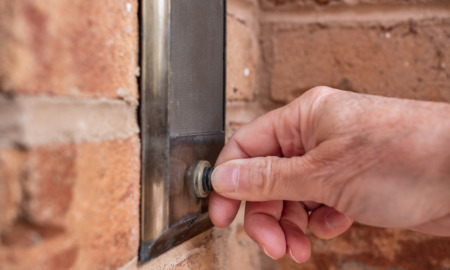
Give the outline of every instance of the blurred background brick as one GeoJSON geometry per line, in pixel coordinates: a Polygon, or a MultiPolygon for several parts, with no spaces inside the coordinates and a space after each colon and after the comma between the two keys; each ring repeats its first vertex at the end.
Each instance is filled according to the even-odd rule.
{"type": "Polygon", "coordinates": [[[18,1],[1,1],[0,6],[0,225],[0,269],[116,269],[136,258],[139,242],[140,164],[140,142],[136,115],[138,92],[137,84],[138,66],[137,13],[139,1],[35,1],[22,0],[18,1]]]}
{"type": "Polygon", "coordinates": [[[325,85],[341,89],[364,93],[370,93],[389,96],[439,101],[450,101],[450,58],[447,54],[450,50],[450,19],[444,19],[420,21],[416,22],[410,21],[387,26],[381,24],[344,26],[330,24],[292,25],[286,26],[268,25],[264,34],[272,45],[272,51],[267,52],[270,58],[269,63],[271,67],[271,96],[275,101],[288,102],[314,86],[325,85]]]}
{"type": "Polygon", "coordinates": [[[450,246],[449,238],[429,236],[419,233],[404,230],[394,229],[379,229],[359,224],[354,224],[351,229],[342,235],[332,240],[322,240],[310,235],[308,236],[312,242],[312,256],[310,260],[303,264],[299,265],[294,262],[287,256],[277,262],[278,270],[299,269],[316,270],[323,269],[366,269],[373,270],[378,269],[383,270],[402,269],[450,269],[450,262],[447,251],[450,246]]]}
{"type": "Polygon", "coordinates": [[[300,8],[309,7],[323,7],[339,5],[343,4],[346,5],[369,4],[406,4],[429,3],[435,0],[259,0],[262,8],[267,10],[274,9],[286,9],[296,7],[302,7],[300,8]]]}
{"type": "Polygon", "coordinates": [[[29,150],[0,150],[0,173],[3,185],[5,179],[21,187],[9,187],[9,204],[3,203],[4,199],[0,201],[2,216],[0,227],[0,269],[63,269],[72,267],[73,269],[116,268],[123,265],[136,256],[139,239],[139,209],[140,141],[136,135],[127,139],[114,140],[97,143],[87,143],[37,147],[29,150]],[[3,216],[4,211],[8,213],[6,222],[3,216]],[[22,198],[21,203],[15,203],[22,198]]]}
{"type": "Polygon", "coordinates": [[[231,55],[227,59],[227,85],[226,89],[227,97],[227,101],[234,101],[238,100],[243,101],[249,101],[254,99],[254,90],[256,86],[256,78],[258,51],[257,38],[252,30],[246,25],[245,21],[242,21],[231,15],[227,15],[227,27],[228,31],[227,40],[227,47],[228,51],[231,55]]]}
{"type": "Polygon", "coordinates": [[[79,0],[75,1],[41,0],[36,1],[24,0],[4,1],[0,4],[0,70],[0,91],[28,94],[45,94],[70,96],[103,97],[116,98],[118,89],[125,89],[134,97],[138,96],[135,74],[137,67],[137,1],[124,0],[104,1],[87,1],[79,0]]]}

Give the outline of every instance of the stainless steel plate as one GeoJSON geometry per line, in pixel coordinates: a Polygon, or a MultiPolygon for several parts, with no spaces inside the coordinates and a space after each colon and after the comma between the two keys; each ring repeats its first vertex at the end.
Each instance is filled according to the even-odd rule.
{"type": "Polygon", "coordinates": [[[142,70],[141,89],[142,170],[141,240],[140,253],[141,264],[148,261],[169,249],[191,238],[212,226],[207,213],[208,205],[207,199],[199,200],[188,190],[186,183],[187,172],[190,166],[198,160],[207,160],[213,165],[224,143],[225,43],[225,0],[142,0],[141,13],[142,21],[141,28],[142,32],[141,63],[142,70]]]}

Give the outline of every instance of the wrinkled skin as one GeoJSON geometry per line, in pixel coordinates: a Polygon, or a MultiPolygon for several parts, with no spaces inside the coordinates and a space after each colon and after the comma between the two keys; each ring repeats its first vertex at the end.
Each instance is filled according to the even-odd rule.
{"type": "Polygon", "coordinates": [[[212,175],[212,183],[215,191],[210,194],[210,218],[217,227],[226,227],[234,220],[241,201],[246,201],[244,225],[247,233],[269,257],[277,259],[287,254],[297,262],[304,262],[310,257],[311,245],[304,233],[307,226],[317,237],[327,239],[335,237],[346,231],[354,220],[372,226],[409,229],[429,234],[450,236],[450,104],[407,100],[352,93],[324,87],[315,87],[287,105],[264,115],[238,130],[221,152],[212,175]]]}

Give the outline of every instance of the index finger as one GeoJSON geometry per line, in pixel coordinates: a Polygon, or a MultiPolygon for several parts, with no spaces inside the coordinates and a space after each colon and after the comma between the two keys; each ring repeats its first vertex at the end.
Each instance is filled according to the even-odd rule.
{"type": "Polygon", "coordinates": [[[256,157],[275,156],[290,157],[304,154],[304,148],[302,142],[300,128],[301,108],[298,100],[289,104],[259,117],[250,123],[238,130],[223,149],[220,154],[217,160],[216,165],[235,159],[240,159],[256,157]]]}

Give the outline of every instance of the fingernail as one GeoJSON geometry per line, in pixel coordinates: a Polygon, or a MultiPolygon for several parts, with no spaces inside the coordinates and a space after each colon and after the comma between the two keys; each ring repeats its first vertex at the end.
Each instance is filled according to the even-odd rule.
{"type": "Polygon", "coordinates": [[[300,263],[295,257],[292,252],[292,250],[293,249],[289,248],[289,252],[290,256],[296,263],[300,263]]]}
{"type": "Polygon", "coordinates": [[[262,245],[264,253],[269,257],[274,260],[277,260],[269,254],[266,249],[264,245],[263,247],[262,245]]]}
{"type": "Polygon", "coordinates": [[[213,186],[214,191],[219,192],[234,192],[236,191],[239,175],[239,167],[232,165],[223,165],[215,168],[212,173],[211,177],[211,181],[213,186]]]}
{"type": "Polygon", "coordinates": [[[326,217],[326,221],[329,227],[330,227],[334,229],[340,228],[348,226],[351,222],[351,219],[347,216],[336,211],[331,211],[326,217]]]}

